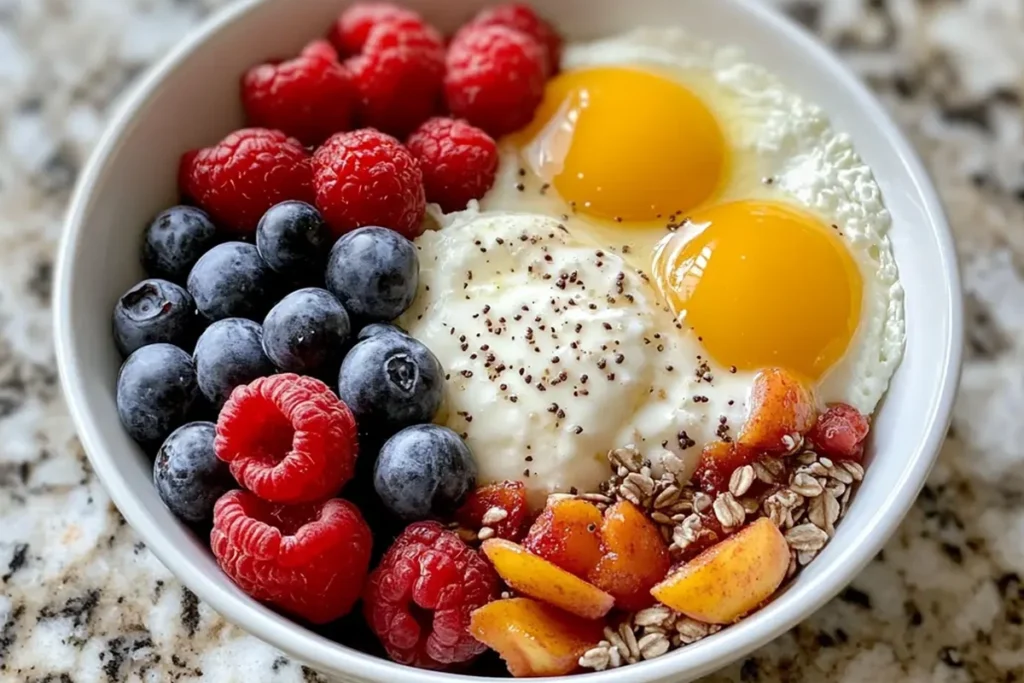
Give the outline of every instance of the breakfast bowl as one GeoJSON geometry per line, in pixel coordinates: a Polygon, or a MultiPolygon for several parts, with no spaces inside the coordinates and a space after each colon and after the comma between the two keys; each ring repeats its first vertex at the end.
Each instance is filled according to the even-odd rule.
{"type": "MultiPolygon", "coordinates": [[[[230,621],[315,668],[351,680],[429,683],[457,677],[482,678],[474,669],[442,673],[397,663],[359,649],[368,628],[356,619],[331,629],[309,627],[253,598],[221,569],[242,564],[227,559],[223,548],[211,555],[206,528],[187,525],[164,504],[154,484],[152,449],[142,448],[122,425],[117,392],[121,362],[109,319],[125,291],[146,276],[139,258],[143,228],[157,213],[179,202],[179,161],[184,153],[210,145],[245,125],[246,113],[238,95],[240,78],[251,66],[298,53],[309,40],[322,35],[349,3],[339,0],[294,3],[281,0],[240,2],[211,18],[146,75],[120,107],[81,178],[70,208],[56,272],[55,293],[56,348],[62,384],[84,448],[115,504],[152,551],[189,588],[230,621]]],[[[843,151],[850,145],[874,177],[862,200],[884,199],[885,239],[864,245],[865,257],[884,264],[886,297],[878,315],[888,322],[886,342],[873,353],[886,371],[863,412],[872,415],[870,437],[847,472],[864,477],[855,495],[843,501],[845,515],[820,553],[809,552],[799,572],[762,606],[738,621],[731,613],[708,623],[730,625],[688,645],[613,672],[606,661],[585,676],[596,681],[624,676],[633,681],[682,681],[700,677],[759,647],[808,616],[849,583],[880,549],[907,512],[923,484],[944,437],[957,385],[961,351],[961,293],[952,239],[933,187],[906,140],[873,97],[828,51],[787,20],[761,4],[739,0],[699,3],[647,0],[626,4],[609,0],[572,0],[535,5],[570,43],[620,35],[632,28],[676,26],[715,45],[741,45],[744,60],[714,52],[708,62],[723,68],[752,64],[778,77],[786,92],[822,107],[843,151]]],[[[455,304],[432,301],[423,283],[445,283],[444,267],[430,265],[425,254],[446,255],[459,232],[473,223],[480,208],[470,202],[470,216],[431,210],[433,219],[445,228],[417,242],[421,255],[419,299],[399,321],[413,336],[422,337],[455,375],[457,347],[444,352],[445,336],[458,337],[453,326],[444,336],[428,327],[433,314],[455,304]]],[[[490,3],[479,0],[410,0],[402,5],[418,12],[447,34],[490,3]]],[[[539,463],[524,470],[530,494],[575,491],[575,486],[536,482],[539,463]]],[[[503,567],[521,547],[484,542],[484,549],[504,579],[503,567]]],[[[267,498],[266,480],[250,475],[235,461],[230,474],[257,494],[267,498]]],[[[453,413],[466,423],[473,420],[449,395],[442,422],[453,426],[453,413]]],[[[544,587],[507,580],[516,593],[540,598],[544,587]]],[[[514,434],[532,428],[513,420],[482,427],[514,434]]],[[[214,319],[214,304],[200,299],[190,275],[188,287],[203,314],[214,319]]],[[[605,56],[590,62],[585,50],[568,49],[567,61],[602,65],[605,56]]],[[[512,195],[523,193],[528,170],[513,168],[512,195]]],[[[597,248],[592,258],[627,264],[625,245],[612,256],[597,248]]],[[[304,503],[320,495],[306,489],[275,502],[304,503]]],[[[672,206],[669,234],[692,222],[672,206]]],[[[508,476],[496,463],[480,463],[492,482],[508,476]]],[[[824,281],[836,274],[814,261],[802,264],[824,281]]],[[[639,269],[635,277],[620,274],[613,287],[649,280],[639,269]]],[[[636,475],[618,454],[612,457],[621,478],[636,475]]],[[[217,426],[217,456],[222,458],[225,417],[223,411],[217,426]]],[[[795,439],[784,433],[782,443],[795,454],[805,429],[795,439]]],[[[572,225],[574,209],[543,225],[572,225]]],[[[760,186],[786,183],[783,175],[755,179],[760,186]]],[[[485,443],[487,435],[470,437],[468,428],[461,435],[470,445],[485,443]]],[[[630,362],[617,353],[612,361],[627,375],[630,362]]],[[[730,438],[723,414],[717,436],[727,444],[730,438]]],[[[658,245],[664,254],[675,248],[672,233],[658,245]]],[[[697,380],[712,384],[707,366],[701,362],[697,380]]],[[[552,252],[562,258],[556,243],[568,239],[551,232],[552,252]]],[[[561,289],[576,283],[576,271],[561,278],[561,289]]],[[[583,422],[565,425],[568,434],[580,436],[583,422]]],[[[245,397],[236,389],[226,401],[236,407],[245,397]]],[[[631,34],[642,50],[651,34],[631,34]]],[[[602,56],[624,47],[613,42],[601,49],[602,56]]],[[[787,551],[779,571],[788,573],[792,561],[787,551]]],[[[767,527],[781,539],[774,526],[759,521],[744,528],[767,527]]],[[[507,217],[495,220],[487,229],[502,230],[507,217]]],[[[607,488],[593,498],[614,503],[607,488]]],[[[670,364],[659,371],[659,383],[674,370],[670,364]]],[[[677,438],[684,449],[692,440],[683,432],[677,438]]],[[[316,204],[326,214],[346,210],[316,204]]],[[[336,413],[338,421],[352,418],[347,409],[336,413]]],[[[563,411],[555,403],[546,411],[556,416],[563,411]]],[[[814,166],[794,171],[805,179],[814,166]]],[[[119,334],[118,346],[135,346],[119,334]]],[[[707,404],[709,396],[696,396],[694,402],[707,404]]],[[[624,222],[617,213],[607,225],[624,222]]],[[[460,375],[467,380],[474,375],[465,368],[460,375]]],[[[480,526],[473,541],[486,537],[480,526]]],[[[845,225],[830,226],[841,236],[845,225]]],[[[782,140],[775,148],[798,143],[782,140]]],[[[613,598],[595,587],[598,597],[613,598]]],[[[523,231],[522,242],[535,244],[523,231]]]]}

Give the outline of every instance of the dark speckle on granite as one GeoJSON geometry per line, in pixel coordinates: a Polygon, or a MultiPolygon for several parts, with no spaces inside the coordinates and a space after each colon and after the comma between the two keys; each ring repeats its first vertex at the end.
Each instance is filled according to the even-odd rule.
{"type": "Polygon", "coordinates": [[[8,564],[7,571],[2,577],[2,582],[7,583],[12,578],[14,574],[26,564],[27,560],[27,552],[30,546],[26,543],[19,543],[15,545],[11,559],[8,564]]]}
{"type": "Polygon", "coordinates": [[[198,609],[198,599],[194,593],[187,588],[182,587],[180,613],[181,622],[185,629],[189,638],[194,637],[199,625],[200,616],[198,609]]]}
{"type": "Polygon", "coordinates": [[[839,598],[843,601],[867,609],[871,609],[871,600],[868,594],[853,587],[849,587],[840,593],[839,598]]]}

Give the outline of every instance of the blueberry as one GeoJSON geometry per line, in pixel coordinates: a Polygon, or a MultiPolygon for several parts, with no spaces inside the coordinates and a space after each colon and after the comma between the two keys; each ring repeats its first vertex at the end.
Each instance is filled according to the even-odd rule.
{"type": "Polygon", "coordinates": [[[321,215],[313,206],[301,201],[285,201],[270,208],[262,217],[256,229],[256,244],[260,255],[275,272],[289,276],[296,276],[311,272],[322,272],[331,243],[331,233],[321,215]]]}
{"type": "Polygon", "coordinates": [[[371,323],[360,330],[357,336],[358,341],[362,341],[381,334],[394,334],[407,335],[406,331],[399,326],[385,323],[371,323]]]}
{"type": "Polygon", "coordinates": [[[218,409],[223,405],[235,387],[274,373],[273,365],[264,353],[262,344],[263,334],[261,326],[251,320],[239,318],[229,318],[214,323],[199,337],[194,355],[199,387],[207,399],[218,409]]]}
{"type": "Polygon", "coordinates": [[[142,262],[150,276],[163,278],[184,285],[190,271],[201,256],[214,246],[218,240],[217,231],[209,216],[200,209],[188,206],[175,206],[157,215],[147,228],[144,236],[142,262]]]}
{"type": "Polygon", "coordinates": [[[346,234],[337,241],[331,251],[326,272],[326,286],[341,302],[352,316],[367,322],[394,320],[412,304],[418,285],[419,265],[415,247],[409,240],[389,229],[378,227],[364,227],[346,234]]]}
{"type": "Polygon", "coordinates": [[[277,289],[277,282],[273,272],[262,259],[254,245],[241,242],[228,242],[215,247],[200,258],[188,276],[188,289],[195,300],[199,312],[210,321],[236,317],[261,320],[270,307],[277,289]]]}
{"type": "Polygon", "coordinates": [[[305,288],[289,294],[271,309],[263,324],[263,347],[266,354],[280,371],[319,376],[328,376],[338,371],[351,330],[348,314],[335,297],[327,290],[315,288],[305,288]]]}
{"type": "Polygon", "coordinates": [[[197,325],[197,319],[193,298],[185,289],[169,281],[157,279],[149,279],[134,285],[118,301],[113,312],[113,328],[115,343],[122,355],[126,357],[142,346],[155,343],[169,343],[187,350],[194,343],[197,325]]]}
{"type": "Polygon", "coordinates": [[[196,368],[190,356],[180,348],[167,343],[157,343],[142,347],[129,356],[120,369],[117,381],[116,401],[119,417],[129,435],[146,448],[156,447],[177,427],[184,422],[198,395],[196,368]]]}
{"type": "Polygon", "coordinates": [[[351,409],[362,429],[388,434],[413,424],[430,422],[440,407],[443,395],[444,377],[440,363],[430,350],[417,340],[402,334],[378,334],[358,343],[349,352],[342,364],[339,376],[339,396],[351,409]]]}
{"type": "Polygon", "coordinates": [[[175,430],[164,442],[155,459],[153,473],[154,484],[160,497],[168,508],[180,519],[189,523],[200,523],[212,519],[214,504],[221,495],[236,486],[227,464],[218,459],[214,450],[215,424],[211,422],[191,422],[175,430]]]}
{"type": "Polygon", "coordinates": [[[445,427],[429,424],[408,427],[399,432],[386,442],[379,454],[374,471],[374,486],[383,503],[396,515],[406,521],[449,518],[462,504],[475,486],[477,471],[476,464],[468,447],[456,433],[445,427]]]}

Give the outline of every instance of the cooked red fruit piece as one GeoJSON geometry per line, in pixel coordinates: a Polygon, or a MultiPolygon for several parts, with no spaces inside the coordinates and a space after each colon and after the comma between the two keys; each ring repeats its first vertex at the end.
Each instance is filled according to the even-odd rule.
{"type": "Polygon", "coordinates": [[[352,72],[359,99],[359,115],[362,124],[402,138],[438,111],[442,95],[445,56],[443,39],[433,28],[422,24],[383,23],[374,27],[369,34],[362,53],[348,60],[346,64],[352,72]]]}
{"type": "Polygon", "coordinates": [[[313,156],[315,203],[336,236],[364,226],[380,226],[392,229],[411,239],[422,233],[426,202],[422,174],[417,163],[407,149],[393,137],[372,129],[363,129],[346,133],[335,134],[313,156]]]}
{"type": "Polygon", "coordinates": [[[532,525],[524,543],[527,550],[578,576],[586,578],[602,558],[601,529],[603,522],[602,513],[593,504],[583,500],[569,499],[550,503],[532,525]]]}
{"type": "Polygon", "coordinates": [[[484,526],[484,516],[493,509],[498,509],[505,513],[505,517],[498,521],[486,525],[494,530],[496,537],[518,542],[525,534],[528,511],[526,492],[524,484],[518,481],[506,481],[481,487],[474,491],[456,514],[456,520],[463,527],[474,530],[484,526]]]}
{"type": "Polygon", "coordinates": [[[253,233],[259,220],[267,209],[285,200],[299,200],[311,203],[313,199],[312,174],[309,156],[300,142],[279,131],[260,128],[248,128],[233,132],[216,145],[183,154],[179,168],[179,187],[182,193],[206,211],[218,225],[232,232],[248,234],[253,233]]]}
{"type": "Polygon", "coordinates": [[[419,127],[408,139],[407,146],[418,162],[423,173],[427,201],[438,203],[446,213],[465,209],[470,200],[482,198],[494,183],[498,164],[498,152],[496,142],[482,130],[460,120],[437,117],[429,120],[419,127]]]}
{"type": "Polygon", "coordinates": [[[614,596],[616,605],[620,609],[630,611],[643,609],[654,602],[649,590],[656,584],[664,579],[672,563],[665,542],[655,525],[631,503],[622,500],[605,511],[601,535],[604,555],[589,575],[589,581],[614,596]]]}
{"type": "Polygon", "coordinates": [[[820,415],[814,426],[808,434],[808,438],[822,454],[837,460],[852,460],[859,461],[863,458],[864,441],[869,431],[869,420],[853,407],[843,403],[831,404],[824,413],[820,415]]]}
{"type": "Polygon", "coordinates": [[[429,669],[440,669],[470,661],[486,650],[486,646],[472,637],[468,631],[471,612],[497,597],[500,587],[498,578],[490,564],[455,535],[436,522],[419,522],[406,528],[386,553],[378,566],[370,575],[364,595],[364,614],[370,627],[381,641],[390,657],[397,662],[429,669]]]}
{"type": "Polygon", "coordinates": [[[527,598],[512,598],[492,602],[472,613],[470,630],[476,638],[498,652],[505,661],[511,674],[517,677],[555,676],[569,674],[577,669],[579,658],[602,639],[603,621],[582,619],[540,602],[527,598]]]}
{"type": "Polygon", "coordinates": [[[684,561],[691,559],[731,535],[724,530],[711,509],[699,515],[700,521],[700,528],[695,537],[682,551],[677,558],[684,561]]]}
{"type": "Polygon", "coordinates": [[[328,38],[341,54],[346,55],[358,54],[362,50],[370,32],[375,26],[386,23],[423,24],[422,18],[415,12],[388,2],[360,2],[353,5],[343,12],[332,28],[328,38]]]}
{"type": "Polygon", "coordinates": [[[481,549],[493,565],[495,569],[508,586],[517,592],[554,606],[586,619],[599,619],[609,612],[615,604],[614,597],[590,583],[564,570],[552,563],[528,551],[518,544],[501,539],[490,539],[483,542],[481,549]]]}
{"type": "Polygon", "coordinates": [[[811,393],[801,380],[785,369],[773,368],[761,371],[755,378],[751,392],[749,413],[738,439],[739,443],[744,446],[770,452],[788,452],[814,424],[816,417],[816,408],[811,393]]]}
{"type": "Polygon", "coordinates": [[[356,100],[355,86],[347,69],[334,58],[325,56],[322,47],[312,49],[293,59],[274,64],[267,63],[254,66],[244,75],[241,85],[243,105],[250,125],[278,129],[296,138],[306,145],[318,145],[334,133],[351,128],[356,100]]]}
{"type": "Polygon", "coordinates": [[[258,600],[269,603],[285,612],[318,624],[332,621],[348,613],[360,595],[370,559],[372,536],[358,509],[349,502],[338,499],[303,505],[280,505],[267,502],[248,491],[234,490],[223,495],[214,506],[214,522],[211,534],[211,549],[223,571],[247,594],[258,600]]]}
{"type": "Polygon", "coordinates": [[[496,138],[521,128],[530,122],[543,97],[546,67],[543,50],[533,39],[518,31],[501,26],[486,26],[464,31],[449,47],[445,80],[445,95],[449,109],[455,117],[464,119],[496,138]]]}
{"type": "Polygon", "coordinates": [[[214,446],[218,457],[228,463],[232,474],[240,484],[265,500],[280,503],[298,503],[322,500],[335,495],[354,473],[357,450],[356,423],[348,407],[320,380],[293,374],[278,374],[235,388],[219,415],[214,446]]]}
{"type": "Polygon", "coordinates": [[[695,483],[703,490],[709,493],[716,493],[727,490],[732,473],[738,468],[753,462],[757,458],[758,452],[734,442],[716,441],[707,444],[702,451],[698,464],[691,481],[695,483]]]}
{"type": "Polygon", "coordinates": [[[542,18],[526,3],[508,3],[481,11],[462,31],[485,26],[502,26],[517,30],[532,38],[543,48],[546,68],[546,75],[550,76],[559,70],[562,47],[562,38],[552,26],[542,18]]]}

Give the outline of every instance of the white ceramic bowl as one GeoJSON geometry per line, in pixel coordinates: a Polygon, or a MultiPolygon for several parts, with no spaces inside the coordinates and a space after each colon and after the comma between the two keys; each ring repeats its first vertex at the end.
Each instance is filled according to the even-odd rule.
{"type": "MultiPolygon", "coordinates": [[[[241,2],[212,18],[146,75],[118,111],[82,177],[70,209],[56,276],[56,343],[62,381],[78,431],[94,467],[119,509],[156,555],[201,598],[233,622],[314,667],[355,680],[436,683],[453,680],[451,676],[404,667],[342,646],[311,632],[248,598],[219,570],[207,548],[168,512],[152,488],[150,462],[122,430],[115,408],[115,379],[120,360],[112,342],[109,315],[118,296],[142,275],[138,255],[142,228],[156,212],[176,202],[175,174],[180,153],[213,142],[242,123],[237,80],[245,68],[268,58],[295,53],[309,38],[320,35],[347,2],[343,0],[268,0],[241,2]]],[[[588,674],[593,681],[684,681],[703,675],[745,654],[795,625],[837,593],[877,553],[914,501],[944,437],[957,384],[962,339],[961,298],[954,248],[937,196],[913,151],[871,95],[829,52],[788,21],[760,5],[741,0],[682,2],[675,0],[535,0],[543,12],[575,39],[608,35],[636,25],[681,25],[708,39],[745,46],[751,60],[765,64],[807,98],[827,108],[837,129],[850,132],[862,157],[872,166],[893,216],[892,243],[906,293],[907,351],[874,424],[873,446],[868,474],[834,540],[785,592],[762,611],[712,637],[658,659],[612,672],[588,674]]],[[[452,29],[486,1],[482,0],[408,0],[444,29],[452,29]]]]}

